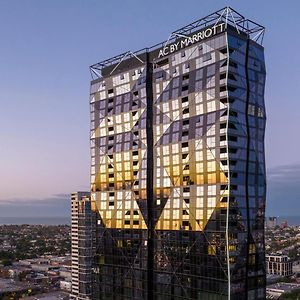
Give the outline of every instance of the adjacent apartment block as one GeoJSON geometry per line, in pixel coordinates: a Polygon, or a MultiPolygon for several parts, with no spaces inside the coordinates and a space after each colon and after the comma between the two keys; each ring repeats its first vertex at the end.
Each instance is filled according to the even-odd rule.
{"type": "Polygon", "coordinates": [[[275,254],[273,255],[266,255],[266,270],[267,274],[272,274],[284,276],[290,276],[294,273],[292,269],[293,263],[289,258],[288,256],[284,255],[275,254]]]}
{"type": "Polygon", "coordinates": [[[232,9],[227,7],[171,33],[167,41],[136,52],[127,52],[91,66],[92,77],[90,99],[91,129],[91,202],[99,220],[97,226],[97,246],[93,269],[96,285],[99,290],[96,299],[162,299],[265,299],[265,264],[264,229],[266,185],[265,172],[264,137],[266,119],[264,97],[265,76],[264,49],[261,44],[265,28],[247,19],[232,9]]]}
{"type": "Polygon", "coordinates": [[[70,299],[77,300],[83,300],[92,299],[93,292],[92,281],[92,262],[96,252],[94,250],[96,246],[95,236],[96,228],[96,213],[91,209],[90,192],[78,192],[71,195],[71,234],[72,276],[72,289],[70,299]]]}

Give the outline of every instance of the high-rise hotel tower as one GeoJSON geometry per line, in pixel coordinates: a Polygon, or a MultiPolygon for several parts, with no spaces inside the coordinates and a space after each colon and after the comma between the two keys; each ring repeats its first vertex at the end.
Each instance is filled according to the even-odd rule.
{"type": "Polygon", "coordinates": [[[266,190],[264,149],[265,115],[264,95],[265,75],[264,50],[261,44],[265,28],[245,18],[231,8],[227,7],[173,32],[166,42],[135,52],[127,52],[91,66],[92,76],[90,101],[91,119],[91,199],[98,214],[97,235],[97,251],[93,269],[98,299],[159,299],[163,300],[180,299],[265,299],[264,215],[266,190]]]}

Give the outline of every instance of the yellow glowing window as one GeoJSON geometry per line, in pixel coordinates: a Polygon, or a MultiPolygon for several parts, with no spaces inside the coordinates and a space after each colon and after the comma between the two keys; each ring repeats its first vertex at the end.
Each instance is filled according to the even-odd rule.
{"type": "Polygon", "coordinates": [[[165,156],[163,159],[163,164],[165,165],[169,165],[170,163],[170,157],[169,156],[165,156]]]}
{"type": "Polygon", "coordinates": [[[211,161],[207,162],[207,171],[210,172],[214,172],[216,169],[216,163],[211,161]]]}
{"type": "Polygon", "coordinates": [[[209,185],[208,188],[208,194],[211,195],[215,195],[216,193],[216,186],[214,185],[209,185]]]}
{"type": "Polygon", "coordinates": [[[203,219],[203,210],[201,209],[197,209],[196,212],[196,219],[203,219]]]}
{"type": "Polygon", "coordinates": [[[172,163],[175,164],[179,164],[179,155],[177,154],[178,155],[173,155],[172,158],[172,163]]]}
{"type": "Polygon", "coordinates": [[[128,161],[130,158],[130,152],[124,152],[123,155],[124,156],[124,160],[128,161]]]}
{"type": "Polygon", "coordinates": [[[116,163],[115,165],[116,169],[120,171],[121,169],[122,171],[122,163],[116,163]]]}
{"type": "Polygon", "coordinates": [[[164,155],[169,154],[169,145],[165,146],[164,145],[162,151],[163,149],[163,153],[164,155]]]}
{"type": "Polygon", "coordinates": [[[100,136],[106,136],[107,134],[107,130],[105,128],[101,128],[103,129],[100,129],[100,136]]]}
{"type": "Polygon", "coordinates": [[[131,172],[125,172],[125,180],[130,180],[131,178],[131,172]]]}
{"type": "Polygon", "coordinates": [[[91,174],[95,174],[95,167],[93,167],[95,166],[91,167],[91,174]]]}
{"type": "Polygon", "coordinates": [[[104,200],[104,202],[107,198],[107,193],[106,192],[102,192],[101,194],[100,192],[100,200],[104,200]]]}
{"type": "Polygon", "coordinates": [[[173,146],[172,144],[172,151],[173,155],[174,153],[178,153],[179,151],[179,145],[178,144],[174,144],[173,146]]]}
{"type": "Polygon", "coordinates": [[[176,119],[179,115],[179,110],[177,109],[175,110],[173,110],[172,113],[173,119],[176,119]]]}
{"type": "Polygon", "coordinates": [[[116,131],[117,133],[121,133],[123,130],[123,129],[122,125],[116,125],[116,131]]]}
{"type": "Polygon", "coordinates": [[[229,260],[230,263],[235,263],[236,261],[235,257],[230,257],[229,260]]]}
{"type": "Polygon", "coordinates": [[[213,160],[216,158],[214,156],[215,154],[213,149],[207,150],[207,154],[206,152],[207,156],[207,160],[213,160]]]}
{"type": "Polygon", "coordinates": [[[236,251],[237,250],[237,246],[235,245],[229,245],[229,251],[236,251]]]}
{"type": "Polygon", "coordinates": [[[157,178],[159,178],[160,177],[163,170],[164,169],[158,169],[157,168],[156,173],[157,178]]]}
{"type": "Polygon", "coordinates": [[[156,166],[159,167],[160,167],[161,161],[160,163],[161,158],[157,158],[156,161],[156,166]]]}
{"type": "Polygon", "coordinates": [[[207,105],[207,112],[210,112],[216,110],[216,108],[215,101],[210,101],[212,102],[208,102],[207,105]]]}
{"type": "Polygon", "coordinates": [[[208,248],[208,255],[216,255],[216,245],[209,245],[208,248]]]}
{"type": "Polygon", "coordinates": [[[121,124],[122,122],[121,115],[116,115],[115,117],[115,121],[117,124],[121,124]]]}
{"type": "Polygon", "coordinates": [[[129,122],[130,120],[130,113],[124,113],[123,119],[124,117],[124,122],[129,122]]]}
{"type": "Polygon", "coordinates": [[[168,112],[169,110],[169,103],[164,103],[163,106],[163,112],[168,112]]]}
{"type": "Polygon", "coordinates": [[[173,111],[179,108],[178,103],[178,99],[176,99],[172,101],[172,107],[173,111]]]}
{"type": "Polygon", "coordinates": [[[105,164],[101,164],[100,167],[100,172],[102,173],[106,172],[107,169],[107,165],[105,164]]]}
{"type": "Polygon", "coordinates": [[[126,161],[125,160],[124,167],[125,172],[126,171],[131,170],[131,166],[130,162],[126,161]]]}
{"type": "Polygon", "coordinates": [[[210,217],[213,212],[213,209],[207,209],[207,216],[210,217]]]}
{"type": "Polygon", "coordinates": [[[177,166],[173,166],[173,175],[175,175],[175,176],[180,174],[180,170],[178,164],[177,166]]]}
{"type": "Polygon", "coordinates": [[[216,174],[214,173],[209,174],[207,175],[208,181],[208,183],[215,183],[216,181],[216,174]]]}
{"type": "Polygon", "coordinates": [[[198,197],[199,195],[203,195],[204,193],[204,187],[202,186],[198,186],[197,189],[197,193],[198,197]]]}
{"type": "Polygon", "coordinates": [[[211,197],[210,196],[207,200],[207,206],[210,207],[215,207],[216,203],[216,199],[211,197]]]}
{"type": "Polygon", "coordinates": [[[180,207],[180,203],[179,198],[174,198],[173,201],[173,208],[179,208],[180,207]]]}
{"type": "Polygon", "coordinates": [[[203,208],[203,198],[197,198],[196,201],[196,207],[199,208],[203,208]]]}
{"type": "MultiPolygon", "coordinates": [[[[203,152],[201,151],[196,151],[196,156],[195,156],[197,161],[203,161],[203,152]]],[[[197,147],[198,149],[198,146],[197,147]]]]}
{"type": "Polygon", "coordinates": [[[173,219],[179,219],[179,210],[177,209],[175,210],[174,208],[173,213],[173,219]]]}
{"type": "Polygon", "coordinates": [[[204,113],[203,106],[202,104],[198,104],[197,106],[196,104],[196,113],[197,115],[202,114],[204,113]]]}
{"type": "Polygon", "coordinates": [[[256,253],[256,249],[255,244],[250,244],[249,247],[249,254],[252,254],[256,253]]]}

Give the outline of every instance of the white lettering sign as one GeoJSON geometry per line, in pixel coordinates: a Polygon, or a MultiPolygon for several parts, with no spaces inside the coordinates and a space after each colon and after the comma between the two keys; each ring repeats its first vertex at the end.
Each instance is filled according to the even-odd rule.
{"type": "Polygon", "coordinates": [[[196,33],[191,36],[187,37],[184,39],[174,43],[167,45],[166,45],[161,49],[159,51],[158,58],[160,58],[170,54],[176,51],[191,45],[198,42],[202,40],[210,37],[218,33],[223,32],[225,27],[225,23],[220,23],[222,24],[215,25],[206,29],[203,30],[196,33]]]}

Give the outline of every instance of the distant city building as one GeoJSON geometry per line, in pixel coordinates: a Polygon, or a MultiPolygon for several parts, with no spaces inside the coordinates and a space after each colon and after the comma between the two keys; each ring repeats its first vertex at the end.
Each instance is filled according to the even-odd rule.
{"type": "Polygon", "coordinates": [[[96,216],[95,212],[91,209],[90,192],[78,192],[71,195],[71,245],[72,265],[71,264],[72,271],[72,285],[70,299],[81,300],[92,299],[93,290],[92,287],[92,261],[95,255],[95,249],[96,245],[95,236],[96,216]]]}
{"type": "MultiPolygon", "coordinates": [[[[71,292],[71,283],[70,281],[62,280],[60,282],[60,289],[66,291],[71,292]]],[[[79,296],[78,298],[74,298],[76,299],[80,299],[79,296]]],[[[86,298],[84,299],[88,299],[90,298],[86,298]]]]}
{"type": "Polygon", "coordinates": [[[271,274],[285,276],[289,276],[293,274],[293,263],[289,258],[288,256],[284,255],[278,255],[274,254],[276,255],[266,255],[266,268],[267,274],[271,274]]]}
{"type": "Polygon", "coordinates": [[[91,117],[91,200],[98,215],[97,236],[97,253],[93,270],[98,280],[99,293],[96,299],[146,299],[150,300],[177,299],[232,299],[265,299],[265,279],[264,216],[266,189],[264,143],[265,124],[266,120],[264,98],[265,74],[264,49],[261,44],[265,28],[245,18],[231,8],[227,7],[171,33],[167,41],[134,53],[130,51],[91,66],[92,76],[90,101],[91,117]]]}
{"type": "Polygon", "coordinates": [[[284,221],[280,224],[280,228],[283,229],[288,227],[288,221],[284,221]]]}
{"type": "Polygon", "coordinates": [[[290,293],[296,290],[299,290],[300,288],[300,284],[296,283],[287,283],[282,282],[278,283],[275,283],[267,286],[266,290],[267,294],[267,298],[265,299],[271,299],[275,300],[278,299],[282,299],[281,296],[286,293],[290,293]]]}
{"type": "Polygon", "coordinates": [[[277,217],[267,217],[266,222],[266,227],[269,229],[275,228],[277,225],[277,217]]]}

